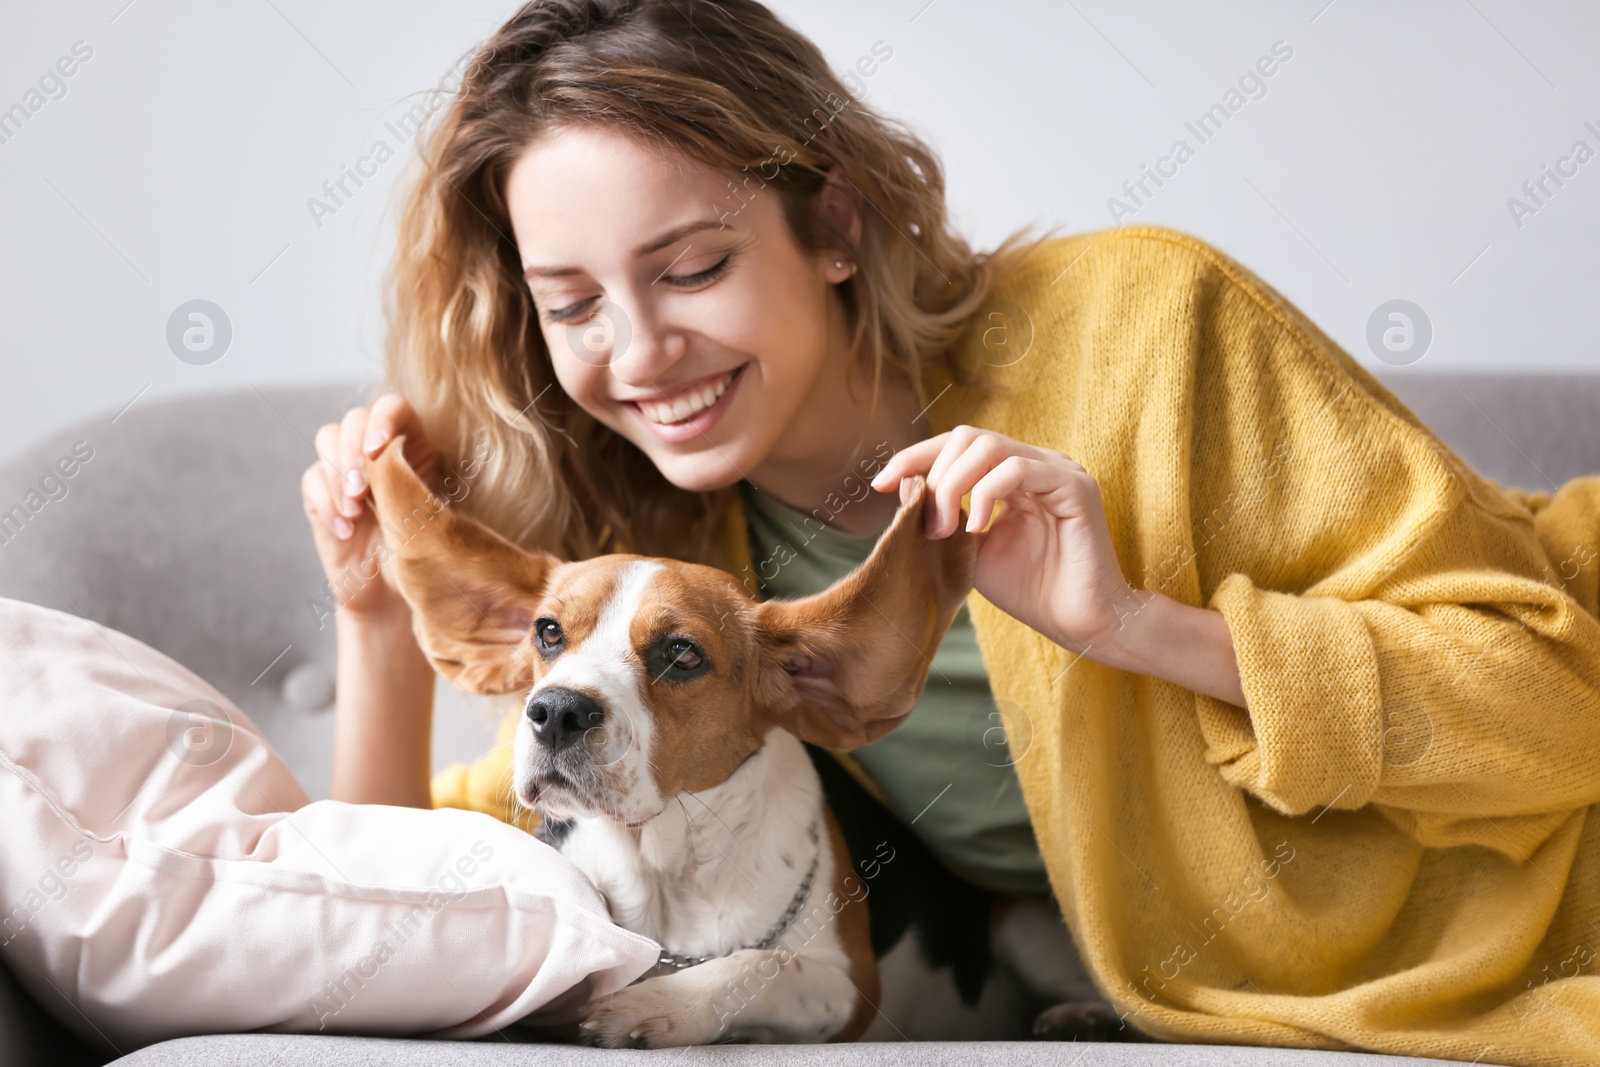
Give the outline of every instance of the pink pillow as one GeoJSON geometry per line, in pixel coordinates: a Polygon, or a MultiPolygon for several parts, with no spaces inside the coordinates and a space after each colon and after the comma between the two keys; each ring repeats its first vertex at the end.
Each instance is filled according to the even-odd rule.
{"type": "Polygon", "coordinates": [[[92,1042],[100,1034],[124,1050],[176,1036],[215,1031],[344,1032],[467,1038],[485,1035],[538,1011],[553,1020],[585,1000],[623,987],[651,968],[660,946],[611,923],[604,900],[575,866],[536,838],[482,813],[312,802],[256,727],[219,692],[179,664],[128,636],[62,612],[0,597],[0,812],[5,814],[0,860],[0,939],[5,963],[46,1009],[92,1042]]]}

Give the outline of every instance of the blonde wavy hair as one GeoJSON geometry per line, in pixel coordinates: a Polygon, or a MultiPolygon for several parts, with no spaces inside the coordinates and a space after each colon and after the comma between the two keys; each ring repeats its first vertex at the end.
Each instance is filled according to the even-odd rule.
{"type": "Polygon", "coordinates": [[[1015,232],[992,253],[976,253],[948,226],[943,169],[934,152],[905,127],[855,100],[813,44],[753,0],[532,0],[481,46],[440,119],[419,138],[418,172],[400,202],[396,252],[385,277],[386,371],[378,392],[398,391],[413,405],[448,470],[473,454],[480,462],[458,507],[518,544],[576,561],[619,549],[722,566],[715,532],[737,486],[696,493],[673,486],[639,448],[583,411],[559,387],[522,271],[503,192],[503,180],[524,147],[553,128],[598,125],[727,171],[731,179],[772,185],[798,242],[809,250],[848,249],[848,242],[813,213],[811,197],[837,163],[866,200],[855,275],[839,286],[851,324],[853,352],[872,373],[874,407],[884,373],[903,375],[925,406],[929,366],[942,361],[956,384],[981,390],[980,368],[957,366],[956,343],[1021,244],[1025,231],[1015,232]]]}

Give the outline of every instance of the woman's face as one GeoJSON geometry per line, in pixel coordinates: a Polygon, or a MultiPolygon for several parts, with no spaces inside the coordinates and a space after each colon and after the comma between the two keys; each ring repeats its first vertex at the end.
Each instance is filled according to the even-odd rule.
{"type": "Polygon", "coordinates": [[[725,486],[776,458],[774,452],[818,450],[829,418],[797,420],[803,412],[824,410],[846,371],[848,338],[835,286],[849,271],[834,266],[838,253],[808,253],[797,243],[785,219],[778,193],[753,176],[737,196],[727,175],[691,160],[646,149],[621,134],[594,128],[568,128],[548,133],[525,149],[507,176],[506,195],[515,237],[559,385],[588,413],[642,449],[673,484],[696,492],[725,486]]]}

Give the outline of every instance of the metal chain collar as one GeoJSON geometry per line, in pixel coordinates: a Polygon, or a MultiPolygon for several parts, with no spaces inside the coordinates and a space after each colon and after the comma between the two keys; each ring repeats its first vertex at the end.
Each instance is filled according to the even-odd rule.
{"type": "MultiPolygon", "coordinates": [[[[819,863],[821,850],[819,845],[808,869],[787,909],[777,922],[760,940],[741,948],[761,950],[771,947],[795,919],[808,896],[819,863]]],[[[702,963],[725,954],[689,956],[662,951],[656,966],[680,970],[702,963]]],[[[814,817],[808,829],[808,836],[813,844],[818,844],[818,820],[814,817]]]]}

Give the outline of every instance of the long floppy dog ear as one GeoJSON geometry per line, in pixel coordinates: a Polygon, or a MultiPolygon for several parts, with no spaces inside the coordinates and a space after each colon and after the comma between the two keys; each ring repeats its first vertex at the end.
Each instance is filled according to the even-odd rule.
{"type": "Polygon", "coordinates": [[[455,512],[429,490],[403,457],[403,434],[366,462],[366,474],[387,553],[380,558],[390,579],[412,608],[413,628],[421,647],[435,667],[461,688],[493,696],[526,689],[533,683],[533,650],[529,642],[535,607],[558,560],[544,553],[530,553],[472,519],[455,512]]]}
{"type": "Polygon", "coordinates": [[[805,598],[765,600],[756,605],[757,628],[762,644],[758,702],[773,720],[803,740],[834,750],[853,749],[889,733],[909,715],[926,683],[933,655],[975,582],[976,542],[961,519],[951,536],[931,541],[924,533],[925,478],[919,474],[902,482],[901,507],[866,561],[827,590],[805,598]]]}

